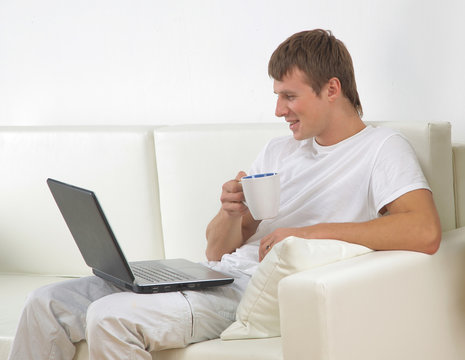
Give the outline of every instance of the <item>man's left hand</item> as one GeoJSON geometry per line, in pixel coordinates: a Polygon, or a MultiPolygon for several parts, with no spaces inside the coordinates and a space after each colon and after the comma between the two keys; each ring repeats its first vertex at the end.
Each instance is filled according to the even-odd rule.
{"type": "Polygon", "coordinates": [[[278,228],[268,235],[261,239],[259,250],[259,261],[261,262],[266,255],[271,251],[272,247],[281,241],[290,236],[298,236],[298,228],[278,228]]]}

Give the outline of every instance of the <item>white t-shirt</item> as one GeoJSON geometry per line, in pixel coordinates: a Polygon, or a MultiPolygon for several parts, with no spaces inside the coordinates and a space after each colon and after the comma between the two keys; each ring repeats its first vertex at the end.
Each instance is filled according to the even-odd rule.
{"type": "Polygon", "coordinates": [[[258,246],[261,239],[276,229],[283,227],[303,227],[325,222],[363,222],[381,216],[379,212],[383,207],[409,191],[429,187],[420,167],[414,151],[406,139],[400,134],[387,128],[369,126],[353,136],[332,146],[321,146],[313,138],[297,142],[292,136],[275,138],[267,144],[251,167],[250,174],[276,172],[280,174],[281,190],[280,210],[276,218],[261,221],[255,234],[239,249],[233,254],[224,256],[222,261],[228,262],[246,272],[253,272],[258,262],[258,246]]]}

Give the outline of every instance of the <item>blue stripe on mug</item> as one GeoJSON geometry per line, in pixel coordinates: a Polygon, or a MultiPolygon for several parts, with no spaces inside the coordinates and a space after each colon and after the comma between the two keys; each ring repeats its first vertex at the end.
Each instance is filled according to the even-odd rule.
{"type": "Polygon", "coordinates": [[[264,174],[259,174],[251,175],[243,177],[243,179],[260,178],[270,176],[276,175],[278,173],[262,173],[264,174]]]}

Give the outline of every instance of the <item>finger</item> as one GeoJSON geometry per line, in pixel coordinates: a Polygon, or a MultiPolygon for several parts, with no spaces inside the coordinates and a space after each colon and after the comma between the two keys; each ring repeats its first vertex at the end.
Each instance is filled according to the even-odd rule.
{"type": "Polygon", "coordinates": [[[222,188],[224,194],[225,193],[237,193],[242,192],[242,185],[236,180],[232,180],[225,183],[222,188]]]}
{"type": "Polygon", "coordinates": [[[248,210],[248,208],[241,202],[224,202],[222,205],[223,210],[227,211],[229,213],[233,213],[242,215],[246,213],[248,210]]]}
{"type": "Polygon", "coordinates": [[[260,247],[259,250],[259,262],[261,262],[265,256],[266,255],[262,247],[260,247]]]}
{"type": "Polygon", "coordinates": [[[244,196],[242,192],[223,192],[221,196],[220,195],[220,200],[222,203],[229,202],[233,202],[242,203],[243,200],[244,202],[244,196]]]}
{"type": "Polygon", "coordinates": [[[272,236],[268,235],[261,240],[259,248],[259,261],[263,260],[263,259],[268,253],[271,249],[273,244],[273,240],[272,236]]]}
{"type": "Polygon", "coordinates": [[[242,177],[243,177],[248,175],[243,171],[239,171],[239,172],[236,176],[235,180],[238,181],[240,181],[242,177]]]}
{"type": "Polygon", "coordinates": [[[259,261],[261,262],[268,254],[271,250],[272,248],[271,246],[267,246],[264,248],[260,248],[259,253],[259,261]]]}

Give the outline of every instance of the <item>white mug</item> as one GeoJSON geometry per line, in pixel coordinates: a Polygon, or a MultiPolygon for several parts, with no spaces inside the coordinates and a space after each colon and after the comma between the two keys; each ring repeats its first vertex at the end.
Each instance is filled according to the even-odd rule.
{"type": "Polygon", "coordinates": [[[249,209],[252,215],[255,220],[260,220],[273,218],[278,214],[280,201],[280,181],[278,173],[266,173],[262,174],[258,174],[246,176],[241,178],[241,182],[245,199],[245,204],[249,209]]]}

